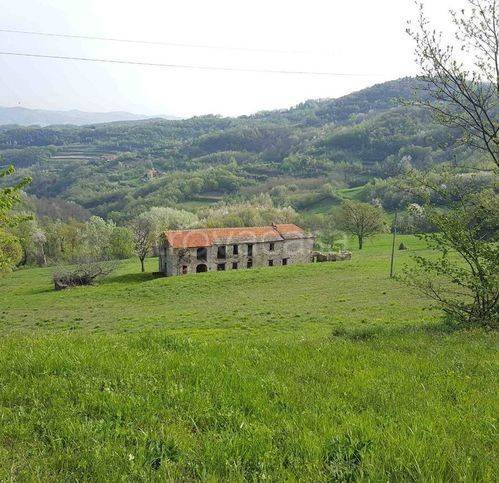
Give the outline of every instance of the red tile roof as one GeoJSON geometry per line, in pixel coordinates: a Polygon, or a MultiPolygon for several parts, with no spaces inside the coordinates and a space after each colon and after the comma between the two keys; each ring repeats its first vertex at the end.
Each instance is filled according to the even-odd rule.
{"type": "Polygon", "coordinates": [[[301,238],[306,235],[303,229],[294,224],[275,224],[274,226],[284,239],[297,237],[301,238]]]}
{"type": "Polygon", "coordinates": [[[220,244],[268,242],[294,238],[303,238],[307,236],[303,229],[293,224],[277,224],[272,226],[254,227],[230,228],[218,228],[166,231],[163,235],[171,247],[178,248],[188,248],[205,247],[220,244]]]}

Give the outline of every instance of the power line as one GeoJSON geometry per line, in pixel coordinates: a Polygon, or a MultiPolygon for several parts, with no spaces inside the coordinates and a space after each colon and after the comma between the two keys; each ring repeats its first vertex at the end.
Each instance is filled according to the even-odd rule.
{"type": "Polygon", "coordinates": [[[117,42],[137,44],[148,45],[157,45],[173,47],[210,49],[219,50],[239,51],[269,53],[292,54],[312,54],[312,51],[296,50],[265,49],[259,48],[226,46],[218,45],[196,44],[147,40],[131,39],[108,37],[85,35],[67,34],[62,34],[47,32],[30,31],[11,29],[0,29],[0,32],[50,37],[92,40],[117,42]]]}
{"type": "Polygon", "coordinates": [[[45,58],[61,60],[70,60],[105,63],[122,64],[170,68],[199,70],[256,73],[293,75],[302,75],[344,77],[367,77],[378,76],[381,74],[345,73],[341,73],[314,71],[305,71],[273,69],[241,68],[235,67],[215,66],[184,64],[172,64],[112,59],[95,58],[57,55],[39,54],[20,52],[12,52],[0,51],[0,55],[40,58],[45,58]]]}

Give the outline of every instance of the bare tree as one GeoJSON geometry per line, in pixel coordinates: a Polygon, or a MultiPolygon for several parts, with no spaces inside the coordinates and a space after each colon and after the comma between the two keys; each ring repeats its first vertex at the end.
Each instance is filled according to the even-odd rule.
{"type": "Polygon", "coordinates": [[[425,14],[423,3],[417,1],[419,13],[415,27],[409,26],[407,31],[416,43],[415,55],[421,71],[420,77],[422,81],[418,98],[413,104],[430,110],[440,124],[462,130],[462,141],[466,144],[486,152],[495,164],[499,167],[499,125],[498,121],[499,77],[499,64],[498,60],[499,46],[499,9],[498,0],[467,0],[468,8],[458,11],[451,11],[452,22],[455,27],[455,37],[452,44],[444,40],[442,33],[434,29],[425,14]]]}
{"type": "Polygon", "coordinates": [[[154,221],[151,217],[144,213],[134,220],[131,226],[133,232],[135,251],[141,263],[141,271],[145,273],[145,260],[155,242],[155,226],[154,221]]]}
{"type": "Polygon", "coordinates": [[[53,273],[54,290],[61,290],[73,287],[94,284],[97,279],[102,278],[110,274],[116,267],[115,263],[111,262],[104,263],[93,263],[81,264],[74,268],[65,268],[53,273]]]}

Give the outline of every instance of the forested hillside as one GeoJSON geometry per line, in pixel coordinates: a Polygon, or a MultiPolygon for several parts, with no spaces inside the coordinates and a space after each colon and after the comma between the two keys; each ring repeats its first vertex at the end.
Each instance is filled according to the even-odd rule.
{"type": "Polygon", "coordinates": [[[309,101],[287,110],[264,112],[236,118],[205,116],[184,120],[152,120],[72,126],[26,127],[0,126],[0,155],[16,167],[18,176],[30,176],[34,179],[27,192],[40,198],[55,198],[75,203],[90,212],[122,222],[151,206],[162,205],[195,209],[226,199],[247,197],[267,192],[279,203],[288,204],[299,210],[327,210],[344,189],[363,186],[361,195],[382,197],[390,178],[400,175],[405,165],[427,170],[443,162],[467,163],[476,161],[476,154],[457,143],[459,133],[435,125],[426,113],[400,102],[410,99],[418,83],[413,79],[406,78],[381,84],[341,98],[309,101]]]}

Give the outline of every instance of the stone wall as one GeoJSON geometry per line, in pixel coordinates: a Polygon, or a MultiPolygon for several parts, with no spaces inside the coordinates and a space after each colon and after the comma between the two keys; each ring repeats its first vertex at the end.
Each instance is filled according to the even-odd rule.
{"type": "Polygon", "coordinates": [[[287,265],[299,263],[308,263],[312,261],[313,238],[299,238],[272,242],[238,243],[237,248],[238,253],[234,253],[234,245],[214,245],[206,248],[206,254],[204,258],[198,259],[198,249],[194,248],[183,249],[170,247],[165,244],[161,247],[159,257],[159,271],[164,273],[168,276],[189,273],[195,273],[204,267],[198,267],[204,265],[208,271],[242,269],[257,267],[287,265]],[[225,247],[225,256],[219,256],[219,247],[225,247]],[[250,244],[252,247],[252,254],[248,253],[250,244]]]}
{"type": "Polygon", "coordinates": [[[314,263],[321,262],[339,261],[352,260],[352,253],[349,251],[331,252],[327,253],[323,253],[315,250],[312,254],[312,260],[314,263]]]}

